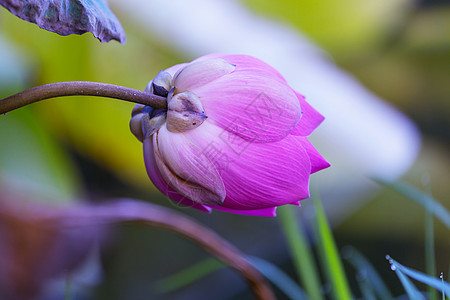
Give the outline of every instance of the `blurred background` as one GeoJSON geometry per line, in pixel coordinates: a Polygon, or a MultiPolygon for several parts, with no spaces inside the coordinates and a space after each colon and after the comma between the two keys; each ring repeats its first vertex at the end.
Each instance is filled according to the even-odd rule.
{"type": "MultiPolygon", "coordinates": [[[[297,90],[325,116],[327,121],[310,137],[318,149],[331,163],[332,167],[312,177],[312,190],[321,196],[339,247],[352,245],[366,255],[397,295],[405,293],[384,257],[387,253],[403,264],[424,271],[424,208],[403,197],[379,187],[370,180],[372,176],[391,180],[400,178],[431,194],[446,207],[450,207],[450,29],[450,4],[443,0],[370,0],[284,1],[254,0],[176,1],[112,0],[109,4],[125,29],[128,41],[123,45],[114,41],[102,44],[90,34],[62,37],[19,19],[0,8],[0,98],[33,86],[60,81],[93,81],[116,84],[142,90],[160,70],[210,52],[230,52],[254,55],[275,66],[297,90]]],[[[118,197],[136,198],[177,209],[210,227],[247,254],[258,256],[278,265],[290,275],[295,276],[285,240],[278,219],[240,216],[218,212],[206,214],[176,205],[156,191],[146,175],[142,157],[142,145],[129,131],[128,124],[133,104],[99,98],[71,97],[63,100],[49,100],[14,111],[0,118],[0,164],[1,196],[8,190],[39,203],[65,205],[78,201],[99,202],[118,197]]],[[[209,299],[213,293],[215,299],[246,299],[249,295],[245,282],[233,271],[224,269],[181,290],[168,293],[160,293],[153,283],[207,258],[206,253],[189,242],[165,231],[129,225],[120,228],[92,265],[96,266],[99,275],[79,284],[87,289],[85,299],[209,299]]],[[[449,269],[450,239],[444,225],[435,221],[437,271],[447,273],[449,269]]],[[[312,215],[308,198],[298,210],[298,220],[307,224],[312,215]]]]}

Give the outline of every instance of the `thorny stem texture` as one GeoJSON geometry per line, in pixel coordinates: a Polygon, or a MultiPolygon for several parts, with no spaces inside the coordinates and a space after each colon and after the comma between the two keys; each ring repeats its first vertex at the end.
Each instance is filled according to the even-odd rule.
{"type": "Polygon", "coordinates": [[[158,205],[126,199],[122,199],[118,202],[110,201],[109,203],[98,206],[84,206],[70,209],[62,214],[57,214],[48,219],[53,225],[55,220],[61,222],[63,226],[79,226],[103,223],[107,224],[120,222],[125,223],[139,223],[165,229],[173,232],[183,237],[188,239],[201,247],[221,261],[234,269],[242,275],[248,282],[255,298],[263,300],[272,300],[276,299],[269,285],[263,276],[245,257],[240,251],[210,229],[198,223],[192,219],[170,209],[162,207],[158,205]]]}
{"type": "Polygon", "coordinates": [[[142,104],[156,108],[167,108],[167,102],[165,98],[160,96],[149,94],[142,91],[115,85],[102,83],[82,81],[73,81],[71,82],[61,82],[44,85],[32,88],[18,93],[9,97],[0,100],[0,114],[4,114],[18,108],[46,99],[65,96],[76,96],[80,95],[89,96],[95,96],[112,98],[142,104]]]}

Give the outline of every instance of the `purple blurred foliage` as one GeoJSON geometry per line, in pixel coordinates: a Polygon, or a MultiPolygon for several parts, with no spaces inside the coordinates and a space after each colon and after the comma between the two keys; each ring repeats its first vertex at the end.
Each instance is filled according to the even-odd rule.
{"type": "Polygon", "coordinates": [[[56,279],[63,279],[70,275],[83,265],[95,245],[105,240],[105,226],[97,224],[83,224],[83,226],[65,226],[62,221],[70,218],[70,209],[41,204],[29,201],[21,195],[9,191],[3,187],[0,188],[0,299],[18,299],[25,300],[38,298],[49,282],[56,279]]]}

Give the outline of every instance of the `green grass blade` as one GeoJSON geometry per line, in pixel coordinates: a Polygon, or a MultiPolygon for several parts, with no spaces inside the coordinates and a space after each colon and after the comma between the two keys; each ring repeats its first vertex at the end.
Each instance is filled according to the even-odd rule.
{"type": "Polygon", "coordinates": [[[270,281],[276,286],[291,299],[305,300],[310,299],[300,287],[287,275],[278,268],[278,267],[267,261],[256,257],[248,257],[248,258],[253,265],[270,281]]]}
{"type": "Polygon", "coordinates": [[[324,266],[324,271],[330,281],[334,298],[339,300],[352,299],[351,293],[349,287],[337,249],[336,245],[324,212],[320,199],[316,198],[313,201],[316,212],[316,226],[319,248],[321,255],[321,261],[324,266]]]}
{"type": "Polygon", "coordinates": [[[364,281],[370,284],[376,294],[381,299],[393,299],[392,295],[384,282],[371,263],[358,251],[354,248],[350,246],[347,246],[343,249],[342,254],[343,258],[349,262],[363,277],[360,281],[364,281]]]}
{"type": "MultiPolygon", "coordinates": [[[[220,269],[228,267],[214,258],[208,258],[175,274],[169,276],[158,281],[154,285],[156,290],[160,293],[164,293],[171,292],[189,285],[220,269]]],[[[308,299],[305,293],[291,278],[274,265],[260,258],[248,256],[250,257],[247,257],[256,269],[260,272],[273,284],[277,287],[290,298],[302,300],[303,299],[308,299]]]]}
{"type": "Polygon", "coordinates": [[[294,212],[295,206],[286,205],[286,206],[279,207],[277,213],[283,230],[290,249],[293,261],[300,281],[310,299],[316,300],[323,299],[321,292],[318,273],[315,265],[313,256],[311,252],[305,237],[304,232],[297,221],[294,212]]]}
{"type": "Polygon", "coordinates": [[[450,228],[450,214],[448,210],[431,196],[425,193],[420,191],[414,187],[406,183],[402,182],[397,182],[393,183],[380,179],[373,179],[378,183],[391,189],[399,193],[420,204],[426,209],[435,215],[449,230],[450,228]]]}
{"type": "Polygon", "coordinates": [[[188,285],[208,275],[213,272],[226,267],[223,263],[213,258],[208,258],[198,263],[179,272],[162,279],[154,283],[155,289],[160,293],[165,293],[173,291],[179,289],[188,285]]]}

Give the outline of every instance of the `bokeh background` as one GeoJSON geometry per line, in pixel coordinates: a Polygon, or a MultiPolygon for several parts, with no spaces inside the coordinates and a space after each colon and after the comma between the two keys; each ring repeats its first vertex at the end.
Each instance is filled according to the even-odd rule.
{"type": "MultiPolygon", "coordinates": [[[[123,45],[113,41],[104,45],[90,35],[60,37],[19,19],[2,8],[0,12],[0,98],[33,86],[60,81],[85,80],[117,84],[142,90],[160,70],[210,52],[237,52],[255,55],[277,67],[293,86],[324,114],[327,120],[311,139],[333,166],[312,178],[312,189],[321,196],[339,246],[352,245],[366,255],[397,295],[405,293],[384,257],[388,253],[403,264],[424,271],[424,209],[406,198],[379,187],[371,181],[370,176],[404,180],[431,194],[445,206],[450,207],[450,18],[450,6],[447,1],[429,0],[355,1],[351,0],[303,1],[242,0],[238,1],[138,1],[113,0],[109,4],[125,29],[128,41],[123,45]]],[[[5,187],[35,201],[63,205],[78,201],[99,202],[118,197],[136,198],[174,208],[209,226],[246,253],[264,258],[295,277],[285,240],[278,219],[239,216],[218,212],[209,215],[176,205],[157,191],[146,176],[142,156],[142,146],[129,131],[128,124],[133,104],[99,98],[71,97],[63,100],[48,100],[10,113],[0,118],[0,179],[5,187]]],[[[97,275],[79,283],[93,299],[211,299],[245,299],[249,295],[244,281],[231,270],[221,270],[179,291],[161,294],[153,283],[209,257],[204,251],[184,240],[164,231],[129,225],[118,228],[110,242],[90,264],[95,266],[97,275]]],[[[437,271],[447,273],[449,269],[450,238],[444,226],[435,221],[437,271]]],[[[312,216],[309,200],[305,200],[298,212],[299,222],[307,223],[312,216]]],[[[354,277],[354,272],[348,268],[348,278],[354,277]]]]}

